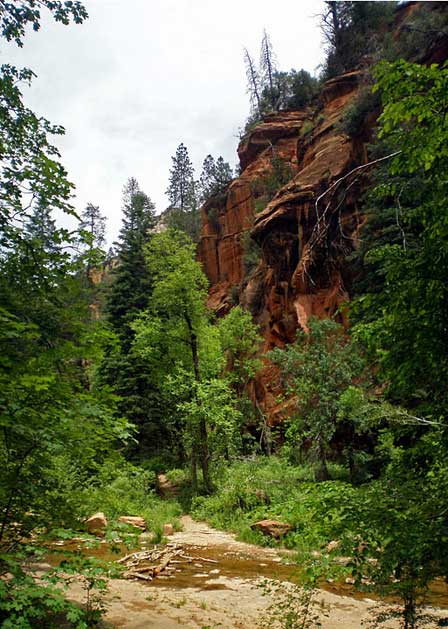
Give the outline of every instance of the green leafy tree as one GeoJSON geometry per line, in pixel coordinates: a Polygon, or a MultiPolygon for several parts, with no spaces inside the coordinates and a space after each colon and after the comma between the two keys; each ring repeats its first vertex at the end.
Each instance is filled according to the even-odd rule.
{"type": "MultiPolygon", "coordinates": [[[[151,301],[151,310],[165,321],[168,326],[174,326],[180,343],[187,347],[188,369],[194,382],[199,384],[202,380],[199,341],[202,328],[206,322],[205,304],[207,292],[207,280],[195,258],[195,248],[184,236],[169,231],[154,237],[147,251],[147,263],[154,277],[154,288],[151,301]]],[[[206,489],[212,489],[209,471],[209,454],[207,428],[204,417],[200,417],[194,436],[192,450],[193,479],[195,477],[196,451],[199,450],[199,457],[206,489]]]]}
{"type": "Polygon", "coordinates": [[[283,349],[274,349],[270,354],[273,361],[280,367],[287,393],[295,397],[297,411],[290,421],[287,433],[287,439],[294,444],[303,445],[306,440],[311,440],[312,450],[319,463],[317,480],[329,480],[327,461],[331,442],[336,432],[340,397],[352,383],[355,378],[359,378],[363,369],[363,361],[355,346],[346,336],[342,327],[331,320],[323,320],[311,319],[309,323],[309,333],[299,332],[296,342],[283,349]]]}
{"type": "MultiPolygon", "coordinates": [[[[84,613],[65,600],[61,590],[35,582],[34,577],[25,569],[31,550],[24,542],[30,540],[30,533],[52,527],[76,524],[81,499],[80,491],[101,464],[130,434],[127,422],[113,415],[114,399],[105,391],[98,391],[93,378],[94,363],[98,356],[98,327],[90,316],[88,296],[80,279],[81,265],[71,254],[77,244],[75,234],[57,226],[54,216],[61,211],[74,215],[70,202],[72,188],[58,159],[60,155],[47,139],[52,133],[61,134],[63,130],[38,117],[24,105],[19,87],[21,81],[29,82],[33,75],[31,70],[20,70],[5,64],[0,71],[0,260],[0,467],[0,624],[5,627],[51,626],[55,614],[62,613],[78,627],[86,626],[84,613]]],[[[38,31],[42,9],[48,9],[56,20],[66,24],[72,19],[79,23],[88,15],[80,2],[25,1],[1,3],[0,28],[4,39],[21,44],[28,24],[38,31]]]]}
{"type": "MultiPolygon", "coordinates": [[[[0,231],[2,249],[12,247],[23,238],[22,229],[36,206],[62,211],[69,214],[75,213],[70,203],[73,186],[67,180],[65,170],[58,160],[60,152],[50,143],[48,135],[62,135],[65,129],[37,116],[24,104],[20,87],[21,83],[29,84],[35,76],[29,68],[19,69],[9,64],[3,64],[0,69],[0,231]]],[[[56,21],[68,24],[71,20],[80,24],[88,15],[81,2],[51,2],[47,0],[37,3],[32,0],[25,0],[19,3],[3,3],[0,19],[0,27],[3,38],[22,47],[27,25],[31,25],[34,30],[39,30],[42,8],[48,9],[56,21]]]]}
{"type": "Polygon", "coordinates": [[[225,357],[225,374],[234,389],[241,398],[249,383],[261,367],[260,355],[262,344],[262,339],[250,313],[243,310],[240,306],[236,306],[223,318],[218,323],[220,341],[225,357]]]}
{"type": "MultiPolygon", "coordinates": [[[[240,419],[231,390],[227,384],[219,379],[223,364],[223,357],[216,328],[211,325],[206,305],[208,282],[196,258],[195,247],[184,233],[169,230],[154,237],[147,249],[147,261],[154,278],[154,288],[148,313],[135,324],[136,333],[135,347],[145,361],[158,373],[167,398],[173,400],[171,411],[175,422],[179,427],[191,466],[193,486],[197,487],[197,464],[201,467],[205,490],[212,491],[210,463],[213,452],[218,453],[224,447],[225,435],[237,435],[240,419]]],[[[232,437],[227,446],[231,451],[232,437]]]]}
{"type": "Polygon", "coordinates": [[[448,128],[445,115],[448,67],[424,67],[400,61],[393,64],[381,63],[375,71],[384,106],[380,121],[380,136],[390,149],[398,152],[381,174],[373,193],[374,203],[381,206],[383,215],[387,212],[389,230],[371,229],[362,250],[363,262],[369,271],[365,294],[358,298],[355,308],[358,334],[368,346],[372,360],[377,362],[391,398],[409,404],[421,403],[428,413],[444,413],[446,406],[447,361],[448,349],[447,323],[448,223],[445,207],[447,187],[445,174],[448,166],[447,151],[448,128]]]}

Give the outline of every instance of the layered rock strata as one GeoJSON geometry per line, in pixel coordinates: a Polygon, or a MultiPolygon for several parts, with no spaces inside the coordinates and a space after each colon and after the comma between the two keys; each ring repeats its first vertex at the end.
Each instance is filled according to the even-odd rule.
{"type": "MultiPolygon", "coordinates": [[[[238,151],[242,173],[221,197],[210,199],[202,210],[203,229],[199,247],[199,256],[211,284],[209,306],[222,316],[236,303],[240,303],[251,311],[265,339],[265,350],[294,341],[298,326],[306,330],[310,316],[336,316],[344,322],[344,304],[349,298],[352,275],[347,256],[356,247],[362,218],[358,210],[361,171],[348,174],[367,161],[364,137],[353,139],[343,132],[343,119],[349,107],[353,107],[363,83],[363,74],[356,70],[326,82],[316,108],[295,112],[282,112],[268,116],[241,141],[238,151]],[[279,166],[283,179],[272,196],[272,189],[279,166]]],[[[284,414],[277,403],[278,381],[271,366],[267,365],[265,371],[252,386],[251,394],[259,403],[272,424],[284,414]]]]}

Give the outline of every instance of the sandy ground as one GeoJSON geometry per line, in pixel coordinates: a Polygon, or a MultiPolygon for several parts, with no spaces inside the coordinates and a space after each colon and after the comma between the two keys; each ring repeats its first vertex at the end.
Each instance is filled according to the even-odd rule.
{"type": "MultiPolygon", "coordinates": [[[[183,545],[198,559],[187,569],[179,565],[176,574],[170,577],[160,577],[148,584],[143,582],[117,579],[111,580],[107,597],[108,611],[104,619],[114,627],[130,629],[177,629],[181,627],[200,629],[251,629],[277,627],[270,619],[269,607],[276,601],[271,597],[263,594],[263,590],[258,585],[265,575],[274,575],[278,569],[285,578],[287,568],[280,564],[281,558],[276,549],[266,549],[239,542],[230,534],[212,529],[208,525],[185,516],[183,520],[183,531],[173,535],[169,540],[183,545]]],[[[321,627],[325,629],[360,629],[372,617],[370,610],[378,604],[368,599],[356,599],[319,590],[315,600],[324,607],[327,615],[321,615],[320,625],[315,622],[307,627],[321,627]]],[[[82,600],[81,591],[77,588],[71,592],[74,599],[82,600]]],[[[392,622],[382,625],[386,629],[399,627],[398,623],[392,622]]]]}

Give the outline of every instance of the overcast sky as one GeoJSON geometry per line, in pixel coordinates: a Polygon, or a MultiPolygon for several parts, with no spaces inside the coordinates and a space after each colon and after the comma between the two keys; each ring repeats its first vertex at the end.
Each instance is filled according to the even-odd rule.
{"type": "Polygon", "coordinates": [[[165,194],[172,157],[181,141],[187,146],[199,177],[203,159],[209,153],[217,157],[221,155],[234,166],[237,161],[238,128],[243,126],[249,110],[243,55],[245,45],[257,60],[263,29],[268,30],[280,70],[303,68],[314,73],[324,57],[317,17],[321,10],[322,1],[294,0],[103,0],[84,0],[90,17],[83,25],[66,27],[44,19],[40,33],[27,33],[23,50],[11,44],[4,47],[1,61],[31,67],[38,76],[30,89],[24,89],[26,102],[37,113],[66,128],[66,136],[54,142],[60,147],[63,162],[76,189],[75,206],[80,212],[89,201],[100,206],[102,213],[108,217],[108,241],[116,238],[121,222],[121,199],[123,185],[130,176],[136,177],[141,187],[154,201],[159,212],[168,206],[165,194]]]}

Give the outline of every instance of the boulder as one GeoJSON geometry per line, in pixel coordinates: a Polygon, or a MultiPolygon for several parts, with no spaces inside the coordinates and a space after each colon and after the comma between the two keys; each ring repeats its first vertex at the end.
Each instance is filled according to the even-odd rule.
{"type": "Polygon", "coordinates": [[[156,482],[156,487],[157,491],[162,498],[169,498],[177,495],[179,491],[179,486],[169,480],[165,474],[158,474],[156,482]]]}
{"type": "Polygon", "coordinates": [[[166,536],[170,536],[174,534],[174,529],[172,524],[171,523],[167,523],[163,525],[163,535],[166,536]]]}
{"type": "Polygon", "coordinates": [[[107,527],[108,523],[107,519],[104,513],[98,512],[88,518],[85,523],[88,533],[94,535],[101,537],[105,536],[105,531],[107,527]]]}
{"type": "Polygon", "coordinates": [[[146,523],[144,519],[144,518],[137,516],[120,516],[118,519],[119,522],[141,529],[143,531],[147,530],[146,529],[146,523]]]}
{"type": "Polygon", "coordinates": [[[251,525],[251,529],[259,531],[265,535],[278,539],[286,534],[292,530],[292,526],[290,524],[275,520],[263,520],[255,523],[251,525]]]}

